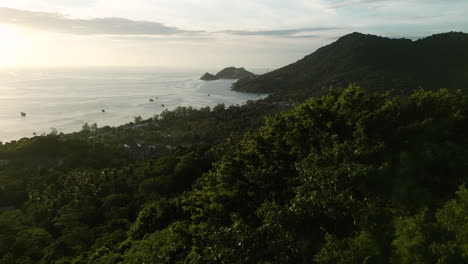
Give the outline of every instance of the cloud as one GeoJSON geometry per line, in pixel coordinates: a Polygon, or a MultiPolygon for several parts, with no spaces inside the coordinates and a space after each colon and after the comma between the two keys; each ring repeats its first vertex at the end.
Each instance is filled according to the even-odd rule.
{"type": "Polygon", "coordinates": [[[41,12],[34,12],[8,8],[0,8],[0,24],[5,24],[32,29],[55,33],[60,33],[80,35],[170,35],[197,32],[195,31],[187,31],[174,27],[170,27],[160,23],[145,21],[137,21],[121,18],[105,18],[83,19],[73,19],[57,13],[41,12]]]}
{"type": "Polygon", "coordinates": [[[374,3],[387,1],[389,0],[348,0],[350,1],[345,1],[337,3],[327,6],[327,8],[340,8],[353,5],[365,4],[369,4],[374,3]]]}
{"type": "Polygon", "coordinates": [[[420,4],[423,3],[430,3],[451,2],[460,2],[460,0],[408,0],[404,1],[392,0],[346,0],[348,1],[343,1],[333,4],[327,6],[325,7],[330,9],[330,8],[334,9],[355,5],[359,5],[376,3],[383,2],[415,2],[420,4]]]}
{"type": "Polygon", "coordinates": [[[220,31],[223,33],[234,35],[243,36],[267,36],[286,37],[290,37],[295,38],[300,37],[302,38],[307,37],[298,34],[306,33],[324,31],[335,30],[340,28],[334,27],[312,27],[310,28],[287,29],[283,30],[271,30],[253,31],[231,30],[220,31]]]}
{"type": "Polygon", "coordinates": [[[311,27],[291,29],[250,31],[244,30],[227,30],[214,32],[202,31],[186,30],[175,27],[170,27],[158,22],[142,21],[137,21],[118,17],[106,18],[81,19],[71,18],[58,13],[28,11],[10,8],[0,8],[0,24],[6,24],[12,26],[54,33],[58,33],[74,35],[106,35],[122,37],[130,37],[149,38],[160,36],[183,36],[202,37],[206,38],[209,35],[220,33],[236,36],[257,36],[272,37],[295,38],[316,38],[320,36],[309,33],[339,29],[335,27],[311,27]]]}
{"type": "Polygon", "coordinates": [[[298,35],[296,36],[289,36],[289,38],[298,39],[317,39],[323,37],[319,35],[298,35]]]}

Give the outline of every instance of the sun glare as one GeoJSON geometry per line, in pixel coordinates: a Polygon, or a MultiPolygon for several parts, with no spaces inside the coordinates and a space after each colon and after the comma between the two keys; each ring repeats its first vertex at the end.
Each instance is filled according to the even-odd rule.
{"type": "Polygon", "coordinates": [[[16,29],[9,26],[3,25],[0,24],[0,54],[1,60],[0,65],[12,65],[17,63],[19,57],[23,57],[19,53],[21,46],[23,46],[22,39],[20,32],[16,29]]]}

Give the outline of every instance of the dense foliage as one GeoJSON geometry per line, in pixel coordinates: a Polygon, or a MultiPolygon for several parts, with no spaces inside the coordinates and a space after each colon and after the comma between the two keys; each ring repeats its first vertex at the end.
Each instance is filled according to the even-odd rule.
{"type": "MultiPolygon", "coordinates": [[[[0,168],[2,206],[15,206],[0,213],[0,263],[236,263],[468,263],[468,174],[468,97],[461,92],[451,93],[444,89],[434,92],[419,90],[406,98],[397,98],[384,94],[371,94],[356,86],[342,90],[333,90],[323,97],[311,99],[292,110],[271,116],[260,130],[240,128],[242,121],[229,121],[234,110],[221,106],[212,110],[178,109],[151,120],[135,120],[147,124],[157,121],[158,126],[145,125],[140,129],[116,128],[98,129],[89,127],[74,135],[53,134],[6,145],[1,148],[2,157],[18,157],[13,162],[0,168]],[[121,149],[120,143],[135,137],[156,143],[161,137],[152,138],[150,134],[160,134],[174,131],[177,147],[162,154],[136,158],[121,149]],[[68,148],[69,155],[58,165],[47,160],[36,163],[39,151],[46,157],[67,153],[68,148]],[[182,131],[202,131],[206,128],[214,129],[198,136],[186,136],[182,131]],[[213,115],[226,120],[209,119],[213,115]],[[81,146],[75,154],[73,146],[81,146]],[[44,142],[38,149],[37,142],[44,142]]],[[[263,103],[250,105],[251,112],[240,110],[238,114],[246,121],[246,127],[260,125],[258,110],[268,108],[265,113],[274,113],[272,104],[263,103]]]]}
{"type": "Polygon", "coordinates": [[[256,92],[274,92],[290,98],[301,99],[326,94],[327,89],[331,84],[345,86],[352,83],[369,88],[374,92],[380,92],[394,89],[400,93],[407,95],[411,94],[414,88],[421,87],[427,90],[446,88],[452,91],[459,89],[468,92],[468,48],[468,34],[451,32],[435,35],[414,41],[407,39],[393,39],[357,33],[353,33],[342,37],[335,42],[319,49],[315,52],[292,64],[266,74],[240,80],[234,85],[234,89],[241,91],[256,92]]]}

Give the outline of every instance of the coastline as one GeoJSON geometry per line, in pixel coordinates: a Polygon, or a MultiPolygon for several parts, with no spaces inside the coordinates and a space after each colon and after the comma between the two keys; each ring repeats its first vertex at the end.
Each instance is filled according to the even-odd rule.
{"type": "Polygon", "coordinates": [[[169,73],[152,73],[147,70],[139,72],[135,71],[115,76],[117,73],[101,71],[97,73],[72,73],[64,76],[60,73],[52,72],[48,74],[42,73],[42,78],[31,78],[25,80],[9,81],[0,82],[5,92],[0,96],[1,109],[0,107],[0,141],[6,142],[36,135],[47,134],[54,128],[59,132],[68,133],[79,131],[85,123],[97,123],[98,127],[109,126],[115,127],[129,123],[137,116],[147,119],[166,110],[174,109],[179,106],[190,106],[196,108],[208,106],[212,107],[220,103],[227,105],[242,104],[249,100],[254,100],[265,98],[268,94],[244,93],[231,90],[231,85],[237,80],[221,80],[208,83],[198,80],[198,76],[191,72],[184,74],[179,72],[169,73]],[[21,116],[20,112],[24,112],[27,116],[21,116]]]}

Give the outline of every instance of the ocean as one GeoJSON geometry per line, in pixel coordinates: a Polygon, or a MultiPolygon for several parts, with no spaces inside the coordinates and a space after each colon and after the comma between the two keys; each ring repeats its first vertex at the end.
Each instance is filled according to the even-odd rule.
{"type": "Polygon", "coordinates": [[[117,126],[133,121],[136,116],[150,118],[166,109],[173,109],[179,106],[190,106],[198,108],[208,106],[214,106],[221,103],[228,105],[242,104],[249,100],[263,99],[267,94],[254,94],[231,91],[230,87],[235,80],[221,80],[206,82],[198,79],[206,72],[202,70],[176,70],[144,68],[133,69],[113,68],[93,68],[90,69],[0,69],[0,141],[6,142],[49,132],[54,129],[64,133],[79,131],[85,123],[96,123],[100,127],[108,125],[117,126]],[[25,112],[26,116],[21,116],[21,112],[25,112]]]}

